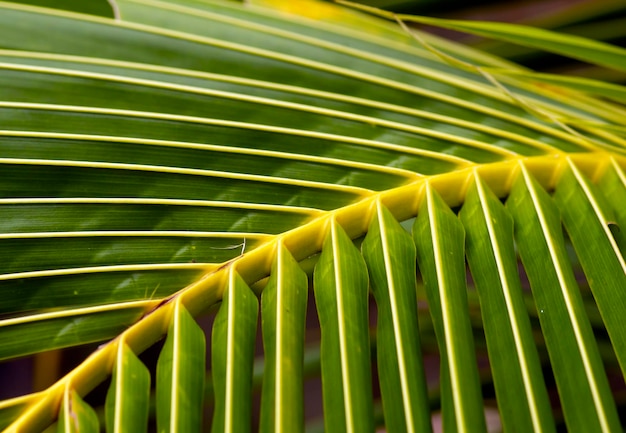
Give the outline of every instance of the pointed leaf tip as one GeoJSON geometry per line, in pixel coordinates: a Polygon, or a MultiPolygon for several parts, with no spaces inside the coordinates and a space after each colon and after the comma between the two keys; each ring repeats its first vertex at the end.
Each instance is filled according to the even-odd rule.
{"type": "Polygon", "coordinates": [[[100,431],[98,418],[94,409],[81,398],[77,392],[68,388],[65,391],[58,424],[57,425],[57,433],[97,433],[100,431]]]}

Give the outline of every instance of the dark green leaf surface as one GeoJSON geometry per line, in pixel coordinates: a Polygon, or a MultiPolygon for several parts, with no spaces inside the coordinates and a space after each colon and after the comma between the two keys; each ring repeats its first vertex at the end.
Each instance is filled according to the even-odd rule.
{"type": "Polygon", "coordinates": [[[207,265],[169,265],[143,266],[106,267],[81,269],[69,269],[64,272],[38,272],[34,275],[21,273],[4,275],[0,280],[0,288],[6,297],[0,306],[1,313],[31,311],[61,307],[81,307],[87,305],[94,305],[143,300],[160,299],[186,286],[200,277],[207,265]]]}
{"type": "Polygon", "coordinates": [[[22,356],[43,351],[95,342],[113,338],[141,317],[150,303],[141,302],[73,310],[71,309],[59,312],[46,313],[3,320],[0,329],[0,359],[4,359],[22,356]]]}
{"type": "Polygon", "coordinates": [[[523,297],[513,239],[513,222],[500,201],[476,174],[460,214],[466,233],[467,259],[480,300],[482,319],[503,427],[507,431],[555,432],[555,424],[550,409],[550,404],[534,339],[530,322],[523,297]]]}
{"type": "Polygon", "coordinates": [[[110,433],[135,432],[139,433],[148,431],[148,410],[150,395],[150,374],[147,368],[122,340],[119,344],[117,356],[113,369],[110,387],[107,394],[105,408],[106,431],[110,433]]]}
{"type": "MultiPolygon", "coordinates": [[[[196,258],[205,263],[221,263],[239,255],[245,235],[235,234],[230,237],[216,236],[211,233],[171,232],[167,233],[123,231],[119,232],[81,232],[40,234],[34,238],[28,238],[17,235],[10,239],[0,239],[0,250],[13,252],[1,257],[7,272],[16,273],[39,271],[50,269],[77,268],[81,266],[90,267],[98,267],[122,265],[135,265],[155,263],[193,263],[196,258]],[[52,251],[64,251],[63,255],[53,255],[52,251]]],[[[246,239],[246,245],[253,249],[259,241],[250,236],[251,240],[246,239]]]]}
{"type": "Polygon", "coordinates": [[[373,217],[366,237],[362,245],[362,252],[368,268],[372,290],[376,299],[378,315],[377,334],[377,348],[378,368],[387,432],[412,432],[429,431],[431,427],[429,404],[420,341],[417,313],[416,282],[416,259],[415,246],[410,236],[394,218],[387,208],[377,201],[376,212],[373,217]]]}
{"type": "Polygon", "coordinates": [[[474,348],[474,343],[469,320],[464,255],[464,232],[462,224],[432,187],[426,183],[424,196],[413,229],[413,236],[416,246],[419,271],[423,279],[441,357],[440,373],[442,414],[444,430],[463,432],[478,432],[486,430],[481,391],[474,348]]]}
{"type": "MultiPolygon", "coordinates": [[[[19,93],[4,95],[6,100],[17,102],[27,100],[35,104],[75,105],[80,106],[98,106],[113,110],[132,110],[147,117],[156,112],[175,113],[179,118],[186,117],[197,122],[204,118],[240,123],[244,120],[256,124],[270,125],[284,128],[311,129],[317,132],[368,140],[377,140],[384,136],[386,140],[411,146],[407,133],[415,132],[423,136],[420,143],[422,149],[433,151],[462,142],[453,154],[461,158],[474,158],[485,162],[497,158],[492,152],[477,149],[470,140],[442,132],[438,133],[423,128],[419,129],[405,123],[386,121],[374,117],[357,115],[335,110],[325,110],[307,105],[282,103],[273,99],[255,98],[194,87],[173,86],[158,82],[125,79],[121,77],[96,75],[92,78],[73,73],[70,77],[41,68],[45,76],[22,70],[0,70],[0,84],[14,82],[17,77],[24,77],[27,83],[39,83],[43,77],[49,85],[43,90],[40,85],[32,89],[22,86],[19,93]],[[105,91],[108,97],[106,102],[102,102],[102,95],[105,91]],[[363,128],[372,123],[377,124],[376,128],[363,128]]],[[[229,164],[222,164],[218,165],[223,171],[229,164]]]]}
{"type": "Polygon", "coordinates": [[[307,306],[308,280],[305,274],[285,247],[279,243],[270,279],[263,291],[261,300],[263,343],[265,357],[259,431],[267,433],[272,432],[304,432],[304,383],[303,371],[305,323],[307,306]]]}
{"type": "Polygon", "coordinates": [[[156,381],[157,427],[160,432],[200,431],[202,423],[202,410],[205,366],[205,338],[204,333],[180,301],[176,303],[173,309],[168,335],[157,364],[156,381]]]}
{"type": "Polygon", "coordinates": [[[211,369],[214,386],[215,398],[215,404],[211,431],[214,433],[235,431],[240,432],[246,432],[251,430],[252,373],[257,326],[258,308],[258,299],[235,270],[231,268],[229,272],[228,286],[225,290],[220,308],[213,325],[212,340],[212,364],[211,369]]]}
{"type": "Polygon", "coordinates": [[[626,288],[626,264],[613,234],[610,229],[610,224],[617,222],[612,210],[608,205],[607,199],[580,171],[571,161],[560,179],[555,192],[555,201],[561,212],[564,223],[581,264],[601,314],[623,372],[626,372],[626,329],[623,324],[626,316],[626,294],[623,289],[626,288]]]}
{"type": "MultiPolygon", "coordinates": [[[[216,43],[214,39],[200,39],[189,37],[195,42],[185,41],[185,34],[175,33],[179,38],[161,36],[157,27],[135,36],[136,30],[121,27],[109,28],[102,23],[85,23],[85,27],[73,26],[69,31],[67,24],[63,27],[66,35],[68,31],[74,32],[89,31],[92,36],[89,40],[95,40],[94,36],[112,38],[128,38],[125,44],[108,44],[103,54],[113,59],[120,59],[182,67],[201,71],[222,72],[230,75],[236,63],[238,75],[244,74],[252,78],[275,82],[278,78],[282,86],[290,83],[346,95],[355,92],[367,91],[353,96],[365,96],[364,101],[372,100],[413,107],[415,98],[411,93],[423,94],[422,104],[435,104],[427,111],[471,114],[471,110],[462,107],[468,104],[461,95],[472,93],[455,88],[458,82],[451,86],[440,83],[442,74],[437,71],[423,71],[409,62],[393,65],[396,67],[383,66],[385,58],[374,61],[358,60],[366,67],[372,68],[372,75],[355,75],[355,56],[369,57],[363,54],[373,50],[392,54],[400,50],[393,50],[381,44],[369,43],[359,51],[340,52],[346,43],[360,43],[353,38],[345,39],[330,48],[312,50],[313,44],[328,45],[321,39],[307,39],[308,49],[304,50],[298,48],[295,41],[302,32],[316,31],[308,26],[301,26],[297,32],[282,34],[280,38],[270,34],[272,29],[261,25],[260,30],[252,36],[246,36],[245,44],[258,41],[275,51],[292,50],[303,56],[313,56],[313,60],[320,61],[317,71],[309,61],[306,68],[296,64],[295,58],[274,57],[267,53],[241,46],[216,43]],[[404,81],[415,82],[413,87],[399,86],[393,80],[380,80],[381,76],[387,77],[402,76],[404,81]],[[326,64],[337,65],[341,57],[347,68],[325,72],[326,64]],[[152,52],[148,47],[158,47],[158,51],[167,55],[149,58],[152,52]],[[363,79],[373,83],[365,88],[357,84],[363,79]],[[439,95],[419,89],[432,89],[442,91],[439,95]],[[440,107],[436,99],[444,99],[446,105],[440,107]],[[444,93],[450,95],[459,94],[459,98],[440,96],[444,93]],[[220,59],[208,65],[207,58],[220,59]],[[200,43],[206,43],[202,50],[197,49],[200,43]],[[319,74],[326,75],[326,79],[319,80],[319,74]],[[135,46],[141,42],[141,48],[135,46]]],[[[140,10],[133,17],[142,20],[158,19],[160,27],[165,24],[189,31],[196,31],[200,33],[215,32],[207,36],[228,41],[237,35],[252,31],[249,25],[233,27],[232,23],[221,25],[194,25],[192,20],[197,19],[197,13],[182,13],[170,10],[157,12],[153,7],[137,6],[140,10]],[[167,15],[167,19],[153,17],[167,15]],[[219,32],[228,32],[227,36],[219,32]]],[[[86,45],[84,36],[77,34],[61,39],[62,31],[48,36],[46,43],[57,47],[55,51],[71,54],[90,54],[86,45]]],[[[490,108],[501,104],[492,98],[476,105],[470,104],[471,108],[489,112],[489,121],[498,123],[503,116],[502,112],[490,108]]],[[[60,18],[37,17],[40,26],[63,26],[64,19],[60,18]]],[[[6,11],[6,26],[12,26],[16,19],[24,21],[23,11],[6,11]]],[[[504,120],[509,126],[493,130],[525,131],[516,126],[513,117],[504,120]]],[[[37,51],[39,47],[23,45],[38,40],[34,37],[32,41],[15,41],[15,47],[37,51]]],[[[429,122],[426,126],[448,130],[446,123],[429,122]]],[[[266,16],[248,14],[247,20],[267,21],[266,16]]],[[[6,27],[7,46],[11,46],[11,27],[6,27]]],[[[325,32],[323,38],[340,38],[331,32],[325,32]]],[[[440,62],[435,62],[439,68],[451,69],[440,62]]],[[[423,55],[424,50],[414,49],[414,53],[423,55]]],[[[37,26],[33,26],[30,31],[38,33],[37,26]]],[[[220,15],[210,15],[219,21],[220,15]]],[[[412,141],[411,146],[422,145],[412,141]]],[[[471,99],[477,100],[477,95],[473,94],[471,99]]],[[[422,138],[420,144],[429,142],[422,138]]],[[[525,134],[537,134],[529,130],[525,134]]],[[[506,103],[508,112],[512,107],[506,103]]],[[[369,128],[360,128],[364,133],[369,128]]],[[[411,124],[418,120],[413,118],[411,124]]],[[[485,142],[493,141],[486,138],[485,142]]],[[[503,140],[502,145],[508,145],[503,140]]]]}
{"type": "MultiPolygon", "coordinates": [[[[78,226],[84,231],[139,231],[151,228],[161,231],[175,231],[184,227],[191,232],[216,232],[265,233],[276,234],[291,228],[317,213],[312,209],[302,209],[285,206],[278,207],[260,206],[246,206],[242,203],[231,203],[215,201],[199,201],[139,199],[131,200],[64,199],[17,200],[3,199],[1,203],[5,218],[0,222],[0,228],[5,237],[10,233],[65,232],[72,231],[78,226]],[[18,218],[25,214],[29,215],[28,222],[18,218]]],[[[196,261],[206,261],[200,256],[195,256],[196,261]]],[[[20,143],[19,148],[25,148],[24,143],[20,143]]],[[[45,146],[40,141],[37,146],[45,146]]],[[[60,146],[56,151],[67,146],[60,146]]]]}
{"type": "MultiPolygon", "coordinates": [[[[239,173],[248,173],[260,176],[279,174],[287,179],[298,179],[309,182],[336,183],[345,177],[345,169],[350,168],[352,175],[349,184],[354,187],[375,190],[396,185],[413,176],[410,172],[398,169],[381,169],[366,162],[376,156],[376,151],[372,149],[370,157],[360,164],[347,162],[314,154],[307,157],[288,152],[257,149],[246,147],[237,148],[227,147],[228,139],[236,139],[237,131],[217,131],[212,127],[202,127],[198,128],[214,138],[211,144],[175,141],[170,139],[192,138],[193,130],[186,138],[179,132],[177,137],[164,132],[164,137],[171,140],[154,140],[113,136],[99,136],[85,134],[18,132],[5,131],[0,141],[5,143],[6,157],[17,158],[38,158],[44,156],[57,160],[75,160],[118,163],[131,160],[135,163],[158,167],[177,165],[184,168],[239,173]],[[210,151],[211,159],[205,158],[210,151]]],[[[263,134],[276,139],[278,144],[279,134],[263,134]]],[[[255,131],[245,131],[246,135],[253,135],[255,131]]],[[[81,124],[80,133],[86,129],[81,124]]],[[[104,134],[113,130],[103,130],[104,134]]],[[[45,120],[46,113],[40,119],[45,120]]],[[[442,160],[441,167],[446,166],[442,160]]],[[[329,143],[325,147],[333,145],[329,143]]]]}
{"type": "Polygon", "coordinates": [[[106,0],[92,0],[88,1],[78,0],[19,0],[18,3],[65,10],[74,12],[90,14],[106,17],[114,17],[114,12],[112,6],[115,2],[110,2],[106,0]]]}
{"type": "Polygon", "coordinates": [[[611,221],[609,227],[615,238],[622,255],[622,257],[626,257],[626,206],[622,206],[626,201],[626,176],[623,170],[617,162],[613,160],[610,165],[603,174],[598,184],[607,198],[608,204],[612,210],[616,219],[615,221],[611,221]]]}
{"type": "Polygon", "coordinates": [[[557,386],[568,429],[572,432],[610,432],[618,429],[619,422],[606,375],[593,333],[584,309],[582,297],[568,258],[564,243],[559,211],[548,195],[522,165],[522,173],[514,184],[506,205],[513,217],[515,226],[515,237],[524,266],[529,279],[557,386]]]}
{"type": "Polygon", "coordinates": [[[300,192],[296,204],[302,207],[312,207],[325,196],[328,208],[340,206],[355,200],[363,191],[348,188],[344,191],[331,185],[316,183],[295,183],[282,185],[274,179],[256,177],[252,175],[234,175],[223,177],[219,173],[181,169],[106,163],[90,163],[55,161],[19,160],[8,159],[0,162],[3,176],[0,186],[6,191],[6,198],[37,197],[74,197],[87,196],[97,198],[119,198],[130,197],[167,199],[171,197],[177,197],[184,200],[209,200],[239,202],[250,202],[251,197],[248,193],[253,186],[260,197],[266,197],[257,201],[261,204],[290,204],[296,192],[300,192]],[[68,183],[61,186],[44,182],[51,178],[64,178],[68,183]],[[336,194],[328,194],[328,191],[339,189],[336,194]],[[106,185],[101,182],[102,176],[107,178],[106,185]]]}
{"type": "Polygon", "coordinates": [[[366,266],[361,255],[343,229],[335,220],[331,218],[329,232],[325,240],[320,259],[315,268],[314,275],[315,298],[321,327],[321,359],[325,430],[329,432],[374,432],[372,400],[368,326],[368,279],[366,266]]]}

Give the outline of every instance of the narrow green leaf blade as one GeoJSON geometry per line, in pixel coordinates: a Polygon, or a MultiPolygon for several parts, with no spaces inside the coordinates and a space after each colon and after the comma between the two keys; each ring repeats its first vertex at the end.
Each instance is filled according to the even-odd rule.
{"type": "MultiPolygon", "coordinates": [[[[565,226],[584,271],[617,356],[622,372],[626,372],[626,328],[623,323],[626,312],[626,263],[610,228],[610,224],[616,224],[615,216],[601,191],[589,181],[571,160],[557,184],[554,199],[561,212],[565,226]]],[[[621,206],[626,206],[624,201],[621,206]]]]}
{"type": "Polygon", "coordinates": [[[157,409],[157,427],[159,432],[191,432],[200,431],[202,423],[202,411],[206,350],[204,333],[184,306],[179,301],[175,303],[167,338],[157,363],[156,399],[157,409]]]}
{"type": "Polygon", "coordinates": [[[258,313],[258,301],[254,294],[235,270],[231,268],[229,276],[228,286],[224,293],[222,303],[214,323],[212,335],[212,374],[215,396],[215,404],[212,425],[212,433],[231,432],[247,432],[251,430],[251,397],[254,355],[258,313]]]}
{"type": "Polygon", "coordinates": [[[352,2],[339,0],[339,3],[347,4],[356,8],[366,10],[377,15],[385,16],[389,18],[424,24],[509,42],[558,54],[622,71],[626,71],[626,65],[624,61],[626,54],[626,49],[617,46],[575,35],[559,33],[549,30],[518,24],[486,21],[454,20],[422,16],[395,14],[366,6],[362,6],[352,2]]]}
{"type": "Polygon", "coordinates": [[[514,218],[515,237],[523,264],[529,279],[557,386],[567,426],[570,432],[612,432],[620,429],[615,406],[595,339],[583,303],[582,297],[569,261],[563,238],[559,211],[546,192],[522,165],[522,173],[515,181],[506,206],[514,218]]]}
{"type": "Polygon", "coordinates": [[[122,332],[144,314],[149,303],[130,303],[82,309],[69,309],[45,313],[21,316],[0,321],[0,359],[6,359],[54,349],[78,345],[110,339],[122,332]]]}
{"type": "Polygon", "coordinates": [[[100,430],[98,420],[96,413],[75,391],[68,388],[65,392],[57,426],[57,433],[98,433],[100,430]]]}
{"type": "Polygon", "coordinates": [[[362,246],[363,255],[369,271],[371,285],[378,307],[377,342],[378,372],[380,382],[387,432],[422,432],[431,430],[431,417],[420,344],[417,310],[416,283],[416,257],[415,246],[410,235],[396,220],[385,206],[377,202],[376,211],[362,246]]]}
{"type": "Polygon", "coordinates": [[[139,433],[147,431],[148,423],[148,410],[150,395],[150,374],[147,368],[124,342],[120,341],[114,366],[111,382],[106,399],[105,409],[106,431],[112,433],[135,432],[139,433]]]}
{"type": "MultiPolygon", "coordinates": [[[[186,264],[180,265],[174,264],[161,266],[157,264],[144,266],[127,266],[120,271],[107,267],[87,269],[85,273],[80,269],[51,270],[47,272],[40,272],[43,276],[22,277],[18,274],[10,275],[0,281],[0,289],[3,293],[20,294],[14,295],[2,302],[0,313],[34,312],[38,310],[67,309],[116,303],[132,302],[143,299],[147,300],[164,298],[186,286],[201,276],[202,270],[199,266],[193,267],[186,264]]],[[[32,248],[41,248],[52,252],[57,251],[53,243],[31,243],[32,248]]],[[[118,243],[114,246],[120,249],[132,248],[136,245],[118,243]]],[[[105,254],[95,240],[91,245],[98,253],[105,254]]],[[[21,217],[28,219],[33,215],[25,212],[21,217]]],[[[34,262],[43,267],[45,260],[42,259],[34,262]]],[[[54,213],[55,209],[49,208],[49,214],[54,213]]],[[[81,210],[76,209],[77,213],[82,214],[81,210]]],[[[28,262],[25,256],[24,265],[28,262]]],[[[33,266],[31,261],[27,266],[33,266]]],[[[4,216],[4,210],[0,210],[4,216]]]]}
{"type": "Polygon", "coordinates": [[[371,368],[369,338],[368,303],[368,279],[366,266],[361,255],[341,226],[332,218],[329,232],[326,237],[320,258],[314,270],[314,290],[321,330],[321,360],[325,430],[329,432],[374,432],[373,403],[371,387],[371,368]]]}
{"type": "Polygon", "coordinates": [[[615,159],[612,159],[610,166],[605,171],[598,184],[607,198],[610,196],[609,205],[614,213],[616,219],[615,224],[611,226],[611,230],[615,237],[623,257],[626,257],[626,206],[623,204],[626,203],[626,175],[615,159]]]}
{"type": "Polygon", "coordinates": [[[603,42],[590,39],[579,36],[559,33],[548,30],[523,25],[506,23],[471,21],[448,20],[425,17],[419,17],[414,20],[418,22],[437,26],[513,43],[550,52],[621,71],[626,71],[626,65],[624,61],[626,57],[626,49],[603,42]]]}
{"type": "Polygon", "coordinates": [[[268,283],[262,293],[261,303],[262,309],[262,325],[265,360],[261,406],[260,432],[304,432],[303,370],[305,322],[308,294],[308,278],[285,246],[280,243],[268,283]]]}
{"type": "Polygon", "coordinates": [[[522,292],[513,239],[513,220],[494,194],[476,174],[474,183],[469,189],[460,216],[466,232],[467,258],[475,285],[479,295],[484,329],[502,424],[505,431],[556,432],[540,362],[522,292]]]}
{"type": "Polygon", "coordinates": [[[468,308],[464,248],[464,230],[462,224],[433,188],[427,182],[425,197],[420,206],[419,212],[413,228],[413,237],[416,245],[418,266],[422,275],[441,356],[441,382],[443,426],[444,431],[475,432],[486,431],[482,397],[468,308]]]}

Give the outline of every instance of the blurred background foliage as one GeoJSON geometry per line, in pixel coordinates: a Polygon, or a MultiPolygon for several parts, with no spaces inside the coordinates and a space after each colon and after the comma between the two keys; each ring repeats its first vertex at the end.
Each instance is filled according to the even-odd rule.
{"type": "MultiPolygon", "coordinates": [[[[431,16],[441,18],[508,22],[533,26],[585,37],[621,46],[626,46],[626,0],[485,0],[361,0],[360,3],[398,13],[431,16]]],[[[498,41],[488,40],[476,36],[435,28],[420,26],[421,29],[442,36],[505,58],[539,72],[572,75],[625,84],[626,74],[620,73],[541,51],[498,41]]]]}

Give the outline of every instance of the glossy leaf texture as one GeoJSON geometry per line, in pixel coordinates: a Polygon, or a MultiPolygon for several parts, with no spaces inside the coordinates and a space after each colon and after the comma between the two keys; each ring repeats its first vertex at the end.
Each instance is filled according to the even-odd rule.
{"type": "Polygon", "coordinates": [[[521,174],[517,179],[507,202],[516,225],[515,236],[523,263],[531,285],[553,371],[559,392],[565,418],[569,431],[612,431],[619,426],[615,405],[611,397],[609,384],[588,317],[584,312],[582,296],[566,252],[558,209],[550,197],[522,165],[521,174]]]}
{"type": "Polygon", "coordinates": [[[466,231],[467,259],[480,301],[482,319],[497,398],[502,416],[503,427],[507,431],[555,432],[555,425],[550,409],[549,399],[536,346],[532,333],[532,328],[524,300],[515,251],[513,235],[513,221],[501,202],[495,196],[480,177],[476,175],[459,216],[466,231]]]}
{"type": "Polygon", "coordinates": [[[215,392],[215,407],[211,431],[215,433],[220,432],[238,431],[243,432],[251,430],[252,373],[258,312],[258,301],[254,294],[233,268],[229,273],[228,285],[213,327],[212,342],[212,374],[215,392]]]}
{"type": "Polygon", "coordinates": [[[626,263],[618,244],[623,238],[621,231],[622,223],[618,222],[611,208],[597,189],[574,164],[570,163],[557,185],[555,200],[561,212],[567,231],[578,256],[616,352],[622,371],[626,372],[626,331],[623,326],[623,318],[626,313],[626,295],[622,290],[626,285],[626,263]],[[610,229],[611,225],[616,226],[615,234],[610,229]]]}
{"type": "Polygon", "coordinates": [[[132,302],[101,306],[60,310],[7,319],[3,320],[0,336],[0,359],[8,359],[19,356],[57,348],[78,345],[105,339],[113,332],[122,332],[128,325],[139,319],[149,302],[132,302]]]}
{"type": "MultiPolygon", "coordinates": [[[[323,1],[232,2],[216,0],[119,0],[33,5],[34,1],[0,3],[0,357],[0,376],[17,364],[40,361],[38,353],[68,347],[93,353],[48,388],[0,402],[0,429],[13,432],[73,429],[119,431],[143,431],[155,425],[159,431],[316,431],[429,431],[438,428],[440,409],[445,431],[497,431],[485,413],[499,412],[496,421],[508,431],[619,431],[619,388],[626,351],[622,327],[626,212],[626,109],[559,86],[559,81],[532,75],[501,59],[323,1]],[[309,381],[323,382],[318,414],[311,416],[309,381]],[[108,398],[99,395],[100,384],[108,385],[108,398]]],[[[567,55],[581,40],[531,30],[526,41],[567,55]]],[[[614,67],[622,50],[585,42],[584,59],[614,67]]],[[[620,88],[578,82],[582,91],[619,95],[620,88]]],[[[475,23],[465,25],[511,36],[519,28],[475,23]]]]}
{"type": "Polygon", "coordinates": [[[262,293],[261,301],[263,342],[265,358],[261,406],[261,417],[259,430],[263,432],[304,432],[304,378],[303,374],[306,316],[308,293],[308,278],[283,244],[279,244],[270,278],[262,293]]]}
{"type": "Polygon", "coordinates": [[[368,276],[364,260],[341,227],[335,220],[331,220],[328,234],[325,239],[322,254],[314,272],[314,283],[316,304],[319,316],[321,333],[321,361],[324,405],[324,423],[326,431],[347,432],[361,432],[374,431],[371,385],[371,376],[368,316],[368,276]]]}
{"type": "Polygon", "coordinates": [[[156,377],[157,428],[161,432],[196,431],[200,429],[202,421],[202,401],[204,393],[205,353],[205,338],[204,333],[183,305],[177,302],[173,309],[167,339],[158,359],[156,377]]]}
{"type": "Polygon", "coordinates": [[[363,255],[368,267],[370,282],[376,301],[378,313],[377,320],[377,347],[378,369],[387,430],[391,432],[412,432],[427,431],[431,429],[430,413],[425,374],[421,351],[418,321],[416,279],[416,257],[415,246],[410,236],[381,203],[377,201],[374,215],[362,246],[363,255]]]}
{"type": "Polygon", "coordinates": [[[122,340],[118,346],[117,355],[113,369],[110,386],[107,394],[105,407],[106,427],[107,432],[118,433],[127,431],[142,432],[147,432],[150,391],[150,374],[147,368],[122,340]]]}
{"type": "Polygon", "coordinates": [[[486,430],[481,391],[471,325],[469,320],[464,255],[464,246],[465,234],[462,224],[431,186],[426,183],[424,195],[418,216],[413,227],[413,235],[416,246],[419,270],[423,280],[441,356],[440,372],[443,428],[463,432],[477,432],[486,430]]]}

